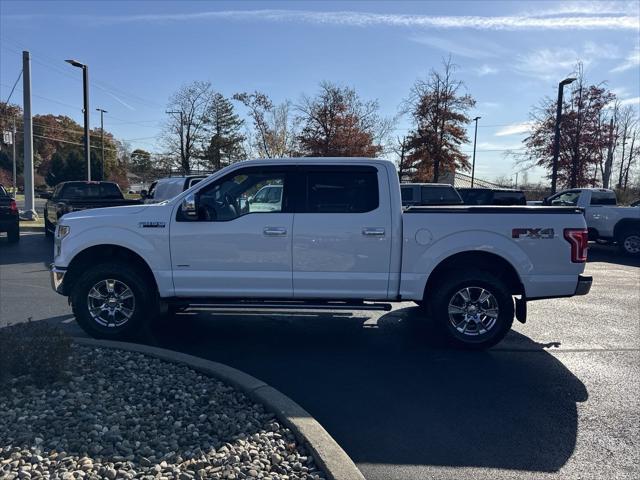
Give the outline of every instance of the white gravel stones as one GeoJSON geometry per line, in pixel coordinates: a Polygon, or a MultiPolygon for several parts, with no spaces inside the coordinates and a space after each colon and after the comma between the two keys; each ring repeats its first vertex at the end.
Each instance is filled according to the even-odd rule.
{"type": "Polygon", "coordinates": [[[29,479],[111,480],[136,478],[154,480],[246,479],[301,480],[325,478],[303,446],[298,443],[290,430],[279,425],[274,415],[231,387],[188,368],[130,352],[74,346],[70,363],[69,382],[53,384],[43,388],[24,385],[24,379],[18,378],[0,390],[0,478],[4,480],[29,479]]]}

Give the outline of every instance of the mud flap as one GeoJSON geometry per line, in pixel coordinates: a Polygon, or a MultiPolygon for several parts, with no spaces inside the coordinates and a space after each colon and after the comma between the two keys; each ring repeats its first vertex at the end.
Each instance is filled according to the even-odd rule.
{"type": "Polygon", "coordinates": [[[522,323],[526,323],[527,307],[526,298],[524,296],[515,299],[515,315],[517,320],[522,323]]]}

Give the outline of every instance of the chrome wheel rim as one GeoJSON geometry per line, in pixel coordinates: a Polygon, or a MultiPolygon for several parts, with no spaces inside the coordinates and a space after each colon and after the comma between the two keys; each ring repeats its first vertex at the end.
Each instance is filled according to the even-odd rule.
{"type": "Polygon", "coordinates": [[[630,235],[625,238],[623,244],[624,248],[627,252],[635,254],[640,253],[640,235],[630,235]]]}
{"type": "Polygon", "coordinates": [[[480,287],[473,286],[471,287],[466,287],[458,291],[452,296],[448,306],[448,310],[449,320],[452,326],[461,334],[467,336],[474,336],[483,335],[489,332],[496,325],[499,314],[499,309],[496,297],[487,289],[480,287]]]}
{"type": "Polygon", "coordinates": [[[112,279],[106,279],[98,282],[90,289],[87,298],[87,303],[89,312],[94,321],[104,327],[113,328],[122,326],[130,320],[135,310],[135,297],[131,289],[123,281],[112,279]]]}

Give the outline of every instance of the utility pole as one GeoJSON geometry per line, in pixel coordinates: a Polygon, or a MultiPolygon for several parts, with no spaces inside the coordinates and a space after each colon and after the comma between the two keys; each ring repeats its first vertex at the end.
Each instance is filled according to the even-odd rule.
{"type": "Polygon", "coordinates": [[[34,180],[33,157],[33,131],[31,101],[30,51],[23,51],[23,119],[24,151],[24,173],[25,218],[29,220],[37,220],[38,216],[34,208],[34,180]]]}
{"type": "Polygon", "coordinates": [[[474,142],[473,149],[472,166],[471,185],[472,189],[474,186],[475,164],[476,152],[477,131],[478,125],[478,120],[482,117],[478,116],[473,119],[475,122],[474,142]]]}
{"type": "Polygon", "coordinates": [[[557,187],[558,159],[559,157],[560,141],[560,128],[562,111],[563,93],[564,86],[574,82],[577,78],[570,77],[559,82],[558,91],[557,106],[555,128],[553,153],[552,176],[551,194],[555,194],[557,187]]]}
{"type": "Polygon", "coordinates": [[[17,133],[15,116],[13,117],[12,134],[12,150],[13,172],[12,183],[14,195],[16,195],[17,189],[17,168],[16,164],[17,160],[16,151],[16,145],[17,141],[16,136],[17,133]]]}
{"type": "Polygon", "coordinates": [[[89,89],[88,70],[88,66],[75,60],[64,60],[68,63],[75,67],[83,69],[83,102],[84,124],[84,140],[85,160],[87,167],[87,179],[91,181],[90,145],[89,130],[89,89]]]}
{"type": "Polygon", "coordinates": [[[104,133],[103,114],[109,112],[105,110],[100,108],[95,109],[100,112],[101,132],[101,164],[100,171],[99,180],[103,180],[104,178],[105,161],[104,160],[104,133]]]}

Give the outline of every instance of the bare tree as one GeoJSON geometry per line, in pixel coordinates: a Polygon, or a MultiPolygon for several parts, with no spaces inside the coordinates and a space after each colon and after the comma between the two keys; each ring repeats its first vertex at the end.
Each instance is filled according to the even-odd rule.
{"type": "Polygon", "coordinates": [[[242,103],[248,110],[248,114],[253,123],[254,131],[246,136],[251,140],[249,147],[251,151],[255,150],[259,157],[274,158],[295,155],[295,134],[290,112],[291,103],[286,101],[276,106],[266,94],[256,91],[252,93],[238,93],[234,95],[233,99],[242,103]]]}
{"type": "Polygon", "coordinates": [[[169,153],[179,157],[180,168],[185,174],[189,174],[192,168],[192,163],[195,158],[202,156],[198,148],[202,144],[207,132],[207,116],[214,93],[209,82],[195,81],[190,84],[182,86],[171,98],[167,107],[169,117],[164,130],[164,139],[169,153]]]}
{"type": "Polygon", "coordinates": [[[635,139],[638,132],[638,118],[632,106],[620,109],[618,125],[620,149],[620,156],[618,168],[618,173],[617,188],[621,189],[626,183],[624,178],[628,178],[628,172],[634,160],[634,149],[636,144],[635,139]]]}

